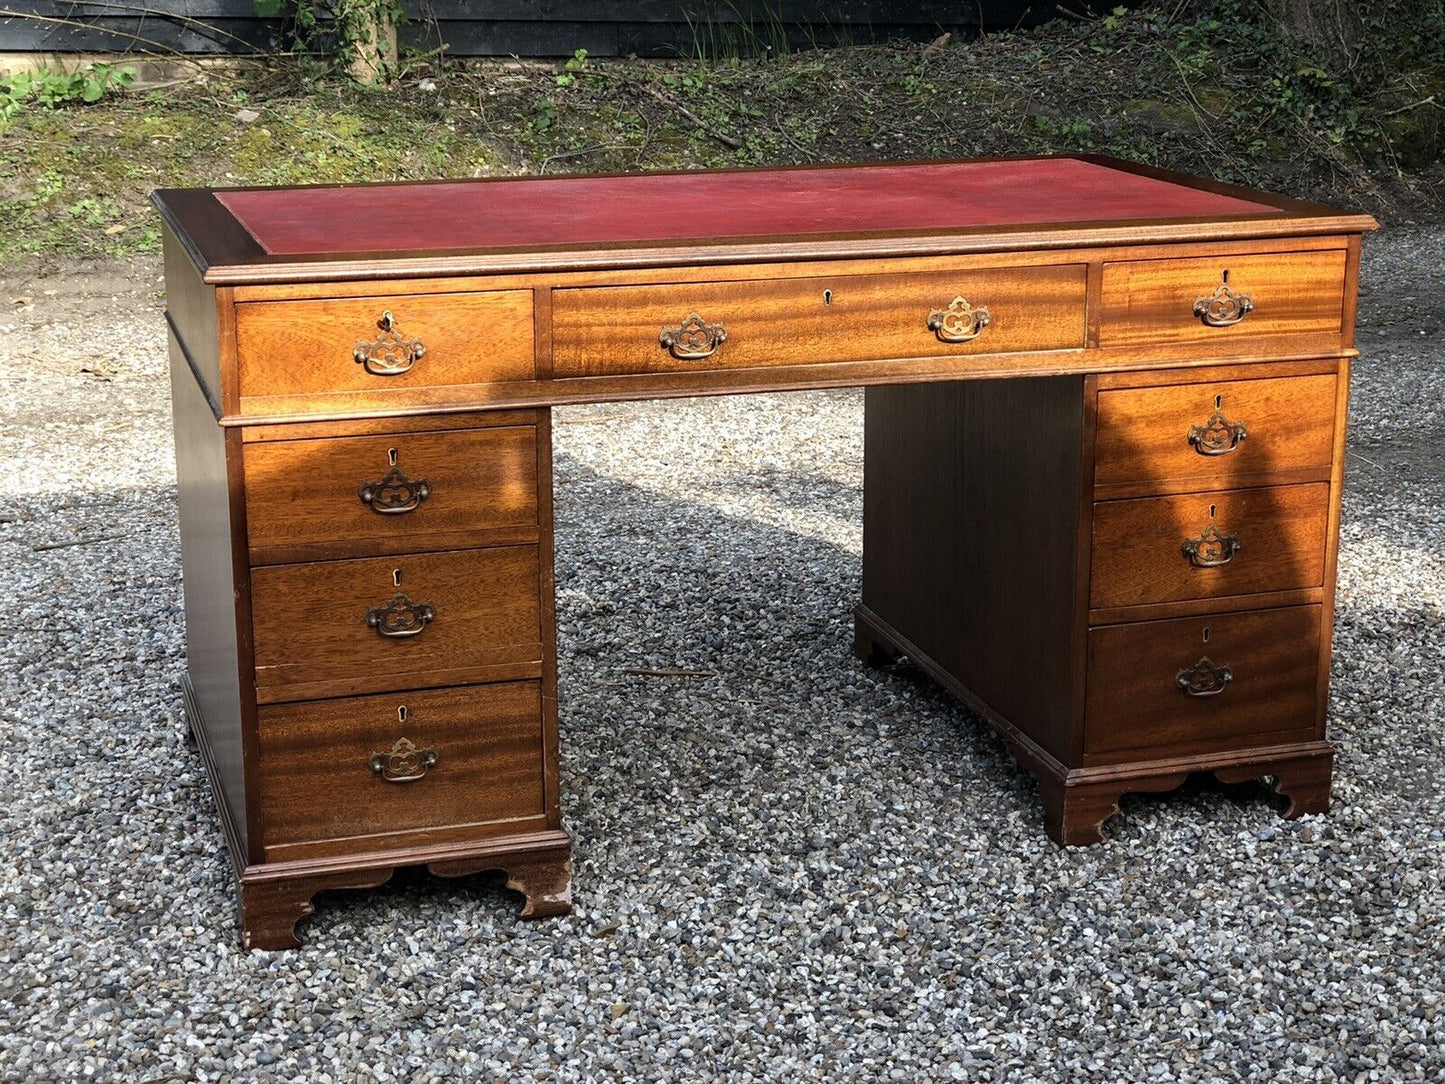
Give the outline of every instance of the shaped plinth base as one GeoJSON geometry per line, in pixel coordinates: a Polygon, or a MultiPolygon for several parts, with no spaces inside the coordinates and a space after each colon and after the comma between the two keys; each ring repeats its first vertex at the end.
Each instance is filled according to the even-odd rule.
{"type": "Polygon", "coordinates": [[[506,886],[526,897],[519,917],[530,920],[561,916],[571,912],[571,846],[552,846],[547,848],[509,853],[487,853],[426,861],[424,856],[392,865],[321,873],[311,872],[290,873],[276,868],[254,867],[243,874],[239,888],[243,948],[277,951],[301,946],[295,931],[296,923],[315,911],[314,895],[326,891],[373,888],[388,882],[398,868],[423,864],[434,876],[457,877],[496,869],[506,874],[506,886]]]}

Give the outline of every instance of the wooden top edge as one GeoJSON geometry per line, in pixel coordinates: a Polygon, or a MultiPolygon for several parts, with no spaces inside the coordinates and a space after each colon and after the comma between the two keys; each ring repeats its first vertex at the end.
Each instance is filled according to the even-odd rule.
{"type": "Polygon", "coordinates": [[[335,259],[307,260],[265,258],[246,263],[208,263],[195,246],[182,240],[209,285],[228,286],[416,278],[478,274],[524,274],[550,272],[623,270],[662,267],[688,267],[748,263],[954,255],[1158,243],[1182,243],[1357,234],[1379,228],[1369,215],[1319,219],[1241,218],[1166,222],[994,230],[972,234],[910,236],[894,234],[828,239],[788,239],[667,246],[413,254],[350,254],[335,259]]]}
{"type": "MultiPolygon", "coordinates": [[[[691,240],[685,242],[637,244],[617,243],[580,247],[530,246],[526,248],[337,254],[321,256],[270,255],[214,194],[237,189],[203,188],[154,190],[150,199],[210,285],[253,285],[484,273],[524,273],[570,270],[606,270],[666,266],[701,266],[724,263],[970,253],[1132,243],[1200,241],[1360,233],[1379,228],[1372,216],[1094,154],[969,159],[980,162],[1074,159],[1275,208],[1266,214],[994,226],[946,233],[911,231],[691,240]]],[[[946,159],[907,162],[753,167],[719,171],[741,173],[790,170],[861,169],[883,165],[947,164],[946,159]]],[[[476,178],[476,184],[526,181],[530,177],[476,178]]],[[[384,183],[418,185],[456,182],[440,180],[384,183]]],[[[271,186],[273,190],[354,186],[271,186]]],[[[557,176],[612,177],[628,174],[602,173],[557,176]]],[[[678,175],[688,170],[656,171],[678,175]]]]}

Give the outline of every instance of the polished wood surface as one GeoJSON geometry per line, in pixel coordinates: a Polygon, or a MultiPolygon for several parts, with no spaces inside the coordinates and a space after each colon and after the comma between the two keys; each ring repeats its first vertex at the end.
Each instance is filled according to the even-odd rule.
{"type": "Polygon", "coordinates": [[[1174,260],[1147,260],[1106,263],[1103,270],[1103,305],[1100,336],[1101,346],[1123,346],[1155,343],[1208,342],[1226,350],[1229,340],[1257,336],[1312,332],[1339,332],[1342,320],[1346,254],[1343,245],[1337,250],[1174,260]],[[1253,310],[1231,326],[1208,326],[1194,311],[1197,300],[1211,296],[1222,284],[1252,300],[1253,310]]]}
{"type": "Polygon", "coordinates": [[[851,361],[1082,348],[1084,340],[1085,265],[976,270],[966,267],[924,274],[825,276],[739,282],[559,290],[553,294],[553,374],[563,377],[798,365],[851,361]],[[723,325],[728,336],[709,357],[680,361],[659,344],[660,331],[678,326],[694,312],[710,324],[723,325]],[[990,323],[968,342],[948,343],[927,326],[930,312],[947,308],[958,296],[989,311],[990,323]]]}
{"type": "MultiPolygon", "coordinates": [[[[855,228],[844,233],[809,215],[798,235],[769,234],[782,204],[751,217],[748,236],[714,236],[704,215],[680,232],[643,202],[547,203],[571,182],[494,182],[537,210],[575,216],[596,244],[526,220],[467,220],[467,229],[522,231],[522,244],[492,248],[437,246],[461,235],[440,217],[418,232],[335,212],[374,197],[367,189],[306,190],[322,211],[298,215],[295,190],[260,196],[162,192],[188,628],[185,709],[213,786],[238,877],[244,944],[285,948],[318,891],[379,884],[408,864],[448,877],[500,869],[535,918],[571,908],[571,848],[563,823],[556,664],[550,406],[571,403],[866,385],[863,596],[856,615],[856,651],[869,661],[905,656],[995,727],[1038,783],[1044,830],[1063,844],[1098,842],[1123,793],[1168,791],[1197,771],[1228,780],[1273,777],[1293,816],[1327,809],[1334,751],[1324,737],[1347,398],[1360,245],[1369,217],[1085,155],[1116,187],[1162,191],[1201,213],[1089,217],[1097,202],[1050,198],[1062,221],[1030,219],[1023,192],[993,185],[980,198],[1002,219],[869,231],[872,212],[918,214],[921,203],[827,208],[855,228]]],[[[885,192],[895,167],[708,174],[701,181],[733,196],[760,185],[808,191],[835,183],[885,192]]],[[[1014,159],[1004,168],[1036,182],[1050,167],[1014,159]]],[[[643,182],[621,177],[602,186],[639,193],[643,182]]]]}
{"type": "MultiPolygon", "coordinates": [[[[1066,378],[936,384],[868,389],[865,412],[863,609],[906,631],[912,643],[1003,718],[1029,721],[1039,744],[1055,756],[1066,759],[1072,737],[1074,640],[1079,633],[1073,608],[1058,604],[1076,594],[1077,494],[1084,465],[1084,418],[1081,380],[1066,378]]],[[[867,660],[889,647],[861,629],[856,650],[867,660]]]]}
{"type": "Polygon", "coordinates": [[[1252,380],[1207,381],[1151,387],[1100,391],[1098,398],[1098,435],[1094,481],[1100,497],[1230,488],[1279,481],[1329,480],[1334,448],[1336,376],[1332,374],[1252,380]],[[1234,450],[1220,455],[1203,455],[1189,439],[1191,428],[1206,427],[1217,412],[1229,423],[1243,425],[1247,434],[1234,450]]]}
{"type": "Polygon", "coordinates": [[[250,559],[257,565],[352,556],[416,552],[538,540],[537,443],[535,426],[501,426],[474,429],[324,437],[245,444],[243,452],[250,559]],[[382,491],[393,471],[400,472],[390,483],[390,503],[382,491]]]}
{"type": "Polygon", "coordinates": [[[511,546],[462,551],[260,567],[251,570],[257,698],[264,703],[303,697],[335,696],[541,675],[542,645],[538,554],[536,546],[511,546]],[[415,605],[432,605],[436,616],[416,634],[391,639],[367,623],[368,612],[385,606],[400,594],[415,605]]]}
{"type": "Polygon", "coordinates": [[[526,820],[540,828],[544,822],[544,754],[540,732],[541,694],[538,682],[518,682],[264,706],[259,712],[260,800],[269,810],[264,845],[267,855],[281,851],[289,858],[372,850],[388,845],[385,837],[419,829],[463,825],[491,835],[515,834],[526,820]],[[419,749],[435,753],[435,764],[411,781],[391,782],[372,768],[373,757],[387,755],[403,738],[419,749]]]}
{"type": "Polygon", "coordinates": [[[240,396],[293,396],[319,392],[331,395],[362,392],[401,401],[423,388],[529,379],[534,373],[530,292],[518,290],[454,294],[430,294],[242,304],[235,307],[240,396]],[[424,343],[425,352],[406,373],[376,376],[352,356],[358,344],[378,340],[384,313],[391,312],[397,334],[424,343]]]}
{"type": "Polygon", "coordinates": [[[1089,632],[1085,751],[1113,755],[1162,747],[1170,752],[1281,743],[1288,737],[1314,737],[1317,651],[1321,612],[1317,605],[1274,610],[1224,614],[1096,628],[1089,632]],[[1180,691],[1178,676],[1206,659],[1231,671],[1233,679],[1218,696],[1191,697],[1180,691]]]}
{"type": "Polygon", "coordinates": [[[1100,502],[1094,508],[1090,602],[1091,607],[1120,607],[1322,586],[1330,489],[1328,482],[1100,502]],[[1211,557],[1226,563],[1200,565],[1211,557]],[[1193,543],[1194,557],[1185,549],[1193,543]]]}

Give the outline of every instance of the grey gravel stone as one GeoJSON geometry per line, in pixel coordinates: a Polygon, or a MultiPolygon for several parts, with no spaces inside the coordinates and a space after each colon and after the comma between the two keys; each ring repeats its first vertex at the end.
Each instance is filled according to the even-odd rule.
{"type": "Polygon", "coordinates": [[[1410,226],[1367,240],[1329,727],[1340,751],[1332,815],[1282,823],[1261,788],[1192,784],[1173,796],[1129,799],[1107,846],[1063,852],[1045,839],[1034,786],[985,728],[913,670],[869,671],[851,659],[849,609],[859,590],[862,395],[850,392],[561,409],[557,414],[558,595],[566,821],[576,835],[577,912],[564,921],[518,925],[514,901],[485,879],[456,882],[406,875],[378,891],[325,897],[297,953],[266,955],[238,951],[227,858],[198,757],[183,743],[177,684],[184,662],[174,483],[157,267],[85,266],[47,277],[12,268],[0,282],[0,587],[0,834],[0,1081],[915,1081],[1445,1080],[1445,859],[1442,726],[1445,720],[1445,487],[1439,454],[1445,410],[1445,228],[1410,226]],[[658,679],[627,668],[701,670],[709,676],[658,679]]]}

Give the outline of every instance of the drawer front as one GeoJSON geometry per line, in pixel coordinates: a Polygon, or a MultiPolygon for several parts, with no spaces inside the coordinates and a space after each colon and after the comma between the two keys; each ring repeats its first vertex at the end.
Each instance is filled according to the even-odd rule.
{"type": "Polygon", "coordinates": [[[1094,506],[1091,587],[1092,607],[1126,606],[1315,587],[1323,584],[1330,486],[1326,483],[1310,484],[1104,502],[1094,506]]]}
{"type": "Polygon", "coordinates": [[[1339,334],[1342,328],[1346,255],[1344,249],[1285,253],[1106,263],[1103,273],[1100,345],[1107,347],[1162,343],[1217,343],[1225,347],[1231,339],[1270,335],[1339,334]]]}
{"type": "Polygon", "coordinates": [[[477,826],[479,835],[518,831],[517,821],[545,817],[544,760],[541,693],[537,681],[500,684],[263,706],[258,711],[259,789],[266,849],[327,841],[350,841],[356,851],[385,845],[378,835],[466,825],[477,826]]]}
{"type": "Polygon", "coordinates": [[[531,291],[502,291],[470,294],[446,294],[242,303],[235,308],[240,392],[242,397],[332,394],[353,392],[382,393],[400,398],[428,387],[531,379],[535,373],[531,291]]]}
{"type": "Polygon", "coordinates": [[[1093,755],[1145,750],[1162,758],[1173,751],[1200,751],[1217,743],[1221,747],[1269,744],[1312,737],[1318,726],[1320,605],[1099,627],[1088,633],[1085,752],[1093,755]],[[1195,695],[1188,694],[1181,684],[1193,683],[1195,695]]]}
{"type": "Polygon", "coordinates": [[[402,553],[536,539],[538,516],[537,436],[535,426],[505,426],[481,429],[368,435],[246,444],[244,454],[248,540],[253,564],[387,553],[402,553]]]}
{"type": "Polygon", "coordinates": [[[589,376],[763,367],[1078,348],[1085,344],[1085,265],[1067,265],[915,274],[847,276],[556,290],[553,294],[554,373],[559,376],[589,376]],[[978,312],[987,309],[987,326],[979,326],[978,312]]]}
{"type": "Polygon", "coordinates": [[[257,700],[263,702],[537,676],[542,657],[538,548],[531,545],[395,557],[262,567],[251,570],[257,700]]]}
{"type": "Polygon", "coordinates": [[[1207,382],[1156,387],[1100,391],[1097,403],[1095,485],[1157,484],[1183,483],[1201,488],[1223,487],[1243,481],[1310,472],[1327,478],[1333,454],[1337,376],[1327,374],[1254,380],[1207,382]]]}

